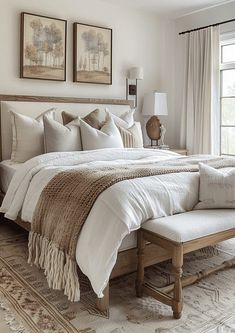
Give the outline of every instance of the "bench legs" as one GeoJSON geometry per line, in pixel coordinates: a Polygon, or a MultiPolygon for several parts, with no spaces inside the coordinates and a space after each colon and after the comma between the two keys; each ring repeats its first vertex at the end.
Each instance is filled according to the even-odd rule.
{"type": "MultiPolygon", "coordinates": [[[[212,274],[228,268],[235,268],[235,258],[225,261],[221,264],[198,272],[192,275],[182,278],[183,254],[199,249],[197,242],[194,240],[183,243],[177,243],[162,237],[151,231],[143,229],[138,230],[138,263],[136,287],[136,293],[138,297],[142,297],[143,292],[150,296],[167,305],[172,307],[174,319],[178,319],[181,317],[183,305],[183,301],[182,288],[191,285],[212,274]],[[174,283],[165,287],[158,289],[150,283],[144,282],[144,250],[146,241],[160,246],[168,251],[172,259],[173,272],[175,279],[174,283]]],[[[233,229],[233,234],[230,230],[216,234],[218,236],[212,235],[206,236],[201,238],[201,243],[206,246],[212,245],[225,240],[235,237],[235,229],[233,229]]]]}
{"type": "Polygon", "coordinates": [[[183,260],[183,246],[179,244],[179,245],[172,247],[171,251],[172,253],[172,258],[173,272],[175,279],[173,290],[173,296],[171,296],[167,293],[156,288],[150,284],[144,282],[144,253],[146,241],[145,238],[145,232],[141,228],[138,232],[137,241],[138,253],[137,251],[138,259],[137,270],[136,289],[136,293],[137,297],[142,297],[143,293],[144,292],[150,296],[167,305],[172,307],[174,319],[178,319],[181,317],[183,305],[182,284],[181,280],[183,271],[182,272],[183,260]]]}
{"type": "Polygon", "coordinates": [[[137,297],[142,297],[143,295],[144,274],[144,259],[145,241],[142,232],[142,230],[139,230],[137,234],[137,254],[138,258],[137,267],[137,272],[136,289],[136,293],[137,297]]]}
{"type": "Polygon", "coordinates": [[[182,285],[182,281],[181,280],[183,272],[182,268],[183,264],[183,250],[182,246],[179,246],[174,249],[172,257],[173,273],[175,278],[173,296],[172,305],[173,315],[175,319],[179,319],[181,316],[183,305],[182,285]]]}

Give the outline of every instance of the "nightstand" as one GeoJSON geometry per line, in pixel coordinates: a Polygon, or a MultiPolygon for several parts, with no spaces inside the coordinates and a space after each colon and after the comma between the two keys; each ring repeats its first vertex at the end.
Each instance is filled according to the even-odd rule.
{"type": "MultiPolygon", "coordinates": [[[[166,150],[168,150],[179,154],[184,155],[186,156],[188,153],[187,149],[176,149],[164,148],[166,150]]],[[[153,149],[159,149],[159,150],[164,149],[162,148],[158,147],[160,146],[155,146],[147,145],[149,146],[144,146],[144,148],[153,149]]]]}
{"type": "Polygon", "coordinates": [[[170,149],[170,151],[183,155],[188,155],[188,153],[187,149],[170,149]]]}

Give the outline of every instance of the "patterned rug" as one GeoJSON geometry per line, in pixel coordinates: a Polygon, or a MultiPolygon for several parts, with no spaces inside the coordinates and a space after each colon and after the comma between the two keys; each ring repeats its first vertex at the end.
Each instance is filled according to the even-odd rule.
{"type": "MultiPolygon", "coordinates": [[[[137,333],[174,333],[235,332],[235,269],[229,269],[213,275],[192,286],[184,288],[184,309],[182,318],[178,320],[173,320],[171,309],[149,297],[135,298],[135,274],[131,274],[112,281],[110,291],[110,313],[102,313],[96,310],[95,303],[95,297],[86,278],[81,275],[82,295],[81,302],[72,304],[66,300],[62,293],[49,290],[43,272],[27,264],[27,233],[10,222],[0,222],[0,333],[16,332],[21,333],[137,333]]],[[[196,252],[185,257],[184,273],[187,275],[230,258],[235,252],[235,241],[227,241],[214,248],[209,248],[196,252]]],[[[171,281],[169,273],[170,269],[170,262],[148,268],[146,274],[147,279],[157,286],[168,285],[171,281]]]]}

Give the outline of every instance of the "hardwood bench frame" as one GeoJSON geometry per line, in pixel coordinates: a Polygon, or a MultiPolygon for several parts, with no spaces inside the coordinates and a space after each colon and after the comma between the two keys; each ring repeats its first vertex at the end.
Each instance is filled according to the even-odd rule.
{"type": "Polygon", "coordinates": [[[185,254],[205,247],[214,245],[218,243],[235,237],[235,228],[188,241],[180,243],[170,240],[148,230],[141,228],[138,232],[137,240],[138,254],[137,279],[136,282],[136,291],[137,297],[142,297],[144,293],[155,298],[156,299],[161,302],[172,307],[174,319],[178,319],[181,317],[183,306],[183,297],[182,288],[192,284],[211,274],[227,268],[235,267],[235,258],[228,260],[217,266],[199,272],[193,275],[182,278],[183,272],[183,255],[185,254]],[[145,266],[144,262],[145,252],[145,247],[147,241],[157,245],[169,251],[170,251],[172,260],[172,271],[175,279],[174,283],[166,287],[157,289],[150,284],[144,282],[144,274],[145,266]],[[168,294],[173,291],[173,295],[168,294]]]}

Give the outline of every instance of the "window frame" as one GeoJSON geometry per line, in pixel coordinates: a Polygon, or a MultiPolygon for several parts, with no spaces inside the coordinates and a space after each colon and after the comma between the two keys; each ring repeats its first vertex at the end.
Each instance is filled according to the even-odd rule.
{"type": "Polygon", "coordinates": [[[220,115],[219,124],[219,128],[220,126],[219,133],[220,137],[219,139],[220,145],[219,149],[220,153],[220,155],[227,156],[235,156],[235,152],[234,154],[228,154],[222,153],[222,129],[225,128],[234,128],[235,130],[235,124],[233,125],[223,125],[222,122],[222,101],[227,98],[234,98],[235,100],[235,95],[231,96],[223,96],[222,93],[223,88],[222,83],[222,75],[224,71],[234,69],[235,71],[235,61],[222,63],[222,50],[223,46],[230,45],[235,45],[235,34],[232,34],[232,35],[222,38],[220,42],[220,50],[219,54],[220,56],[220,101],[219,106],[220,104],[220,108],[219,117],[220,115]]]}

